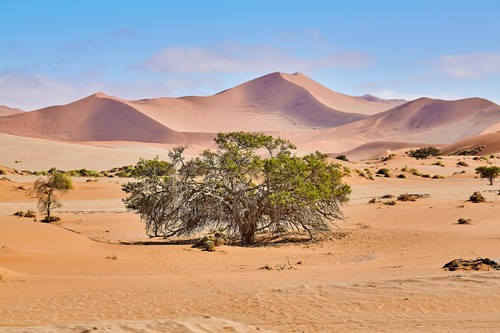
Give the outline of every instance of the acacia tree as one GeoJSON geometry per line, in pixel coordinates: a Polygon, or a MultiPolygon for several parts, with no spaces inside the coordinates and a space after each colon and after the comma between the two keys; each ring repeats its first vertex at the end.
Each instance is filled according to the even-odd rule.
{"type": "Polygon", "coordinates": [[[489,183],[489,185],[493,185],[493,180],[499,176],[500,176],[500,167],[496,166],[481,166],[475,169],[477,174],[482,178],[484,178],[488,179],[489,183]]]}
{"type": "Polygon", "coordinates": [[[54,216],[51,215],[52,210],[61,207],[62,203],[58,199],[56,194],[64,194],[73,187],[71,180],[68,176],[54,170],[46,179],[40,178],[35,181],[34,187],[30,190],[30,194],[38,198],[38,208],[41,213],[46,213],[45,218],[41,221],[46,222],[50,222],[54,221],[54,216]]]}
{"type": "Polygon", "coordinates": [[[239,237],[243,246],[253,243],[258,232],[263,230],[296,232],[305,231],[312,237],[317,233],[330,231],[334,219],[343,218],[338,204],[347,202],[351,187],[341,181],[343,172],[339,165],[329,163],[325,155],[318,152],[301,157],[291,154],[296,147],[289,141],[257,133],[219,133],[215,139],[216,151],[207,150],[187,162],[183,155],[185,147],[176,148],[169,154],[170,162],[156,160],[139,160],[134,176],[138,181],[124,184],[123,190],[130,195],[124,200],[126,207],[138,213],[145,222],[148,235],[167,237],[192,234],[208,227],[224,231],[229,237],[239,237]]]}

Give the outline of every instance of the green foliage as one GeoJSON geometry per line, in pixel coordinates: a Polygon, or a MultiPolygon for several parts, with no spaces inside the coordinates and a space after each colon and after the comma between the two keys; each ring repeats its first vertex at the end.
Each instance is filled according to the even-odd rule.
{"type": "Polygon", "coordinates": [[[197,157],[186,162],[183,154],[186,147],[178,147],[169,153],[170,162],[155,160],[140,160],[133,175],[139,181],[123,184],[123,190],[130,195],[124,201],[126,207],[138,213],[145,222],[147,234],[168,237],[193,234],[209,227],[224,231],[227,237],[239,237],[243,246],[253,243],[257,232],[263,230],[274,232],[286,230],[291,232],[306,231],[311,237],[318,232],[329,231],[333,219],[343,217],[338,205],[347,201],[351,188],[340,180],[345,172],[339,165],[327,163],[327,156],[318,152],[301,157],[291,154],[296,147],[286,140],[265,135],[240,132],[218,133],[216,140],[216,151],[205,150],[197,157]]]}
{"type": "Polygon", "coordinates": [[[427,148],[422,148],[415,150],[410,150],[408,153],[409,156],[418,159],[424,159],[433,156],[437,156],[441,154],[441,153],[439,149],[435,147],[425,147],[427,148]]]}
{"type": "Polygon", "coordinates": [[[336,158],[336,159],[344,161],[349,162],[348,157],[347,159],[346,155],[345,155],[341,154],[343,155],[338,155],[336,158]]]}
{"type": "Polygon", "coordinates": [[[74,187],[70,177],[57,171],[53,171],[47,179],[40,178],[35,181],[34,187],[30,190],[30,194],[38,198],[38,208],[41,213],[46,213],[46,217],[44,220],[51,223],[51,211],[62,206],[62,203],[57,199],[56,193],[63,194],[68,193],[66,192],[74,187]]]}
{"type": "Polygon", "coordinates": [[[500,167],[496,166],[481,166],[475,169],[475,170],[478,175],[482,178],[488,179],[490,185],[493,185],[493,180],[499,176],[500,174],[500,167]]]}
{"type": "Polygon", "coordinates": [[[390,174],[390,170],[386,168],[381,168],[383,169],[379,169],[377,172],[378,175],[381,175],[385,177],[389,177],[391,176],[390,174]]]}
{"type": "Polygon", "coordinates": [[[445,166],[442,162],[443,161],[438,161],[432,164],[433,165],[442,167],[446,167],[445,166]]]}

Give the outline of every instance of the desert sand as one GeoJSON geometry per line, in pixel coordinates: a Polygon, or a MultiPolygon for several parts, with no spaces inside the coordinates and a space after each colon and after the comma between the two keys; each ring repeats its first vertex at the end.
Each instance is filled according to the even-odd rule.
{"type": "Polygon", "coordinates": [[[451,101],[423,98],[412,101],[384,100],[371,96],[354,97],[334,92],[302,74],[272,73],[211,96],[165,97],[132,101],[98,93],[68,104],[23,113],[7,106],[0,109],[0,169],[6,175],[0,175],[0,332],[428,332],[499,332],[500,325],[500,271],[445,271],[442,266],[453,259],[500,258],[500,179],[492,186],[475,175],[476,166],[500,164],[500,105],[479,98],[451,101]],[[55,212],[61,221],[49,224],[13,216],[16,211],[36,210],[36,200],[25,195],[37,178],[13,170],[43,171],[55,167],[60,170],[93,169],[98,171],[134,164],[141,158],[166,157],[169,149],[178,145],[189,145],[188,156],[213,146],[213,137],[220,131],[257,131],[287,138],[298,145],[298,154],[319,150],[334,157],[343,152],[352,162],[333,160],[352,171],[345,179],[353,189],[349,203],[342,208],[346,219],[337,221],[332,234],[318,242],[307,241],[256,245],[251,247],[221,246],[211,253],[190,247],[194,239],[171,241],[147,238],[140,217],[124,209],[121,185],[130,179],[112,178],[74,178],[75,188],[62,198],[64,206],[55,212]],[[418,161],[405,155],[408,149],[437,145],[447,155],[418,161]],[[398,195],[408,193],[424,195],[416,201],[396,201],[398,195]],[[467,201],[474,191],[480,191],[487,201],[479,204],[467,201]],[[391,178],[367,177],[382,168],[390,169],[391,178]],[[470,156],[445,156],[468,149],[485,158],[470,156]],[[457,224],[459,218],[470,219],[470,224],[457,224]],[[404,170],[416,169],[425,178],[404,170]]]}
{"type": "MultiPolygon", "coordinates": [[[[62,198],[64,205],[56,214],[63,219],[58,223],[48,224],[11,216],[17,210],[35,209],[35,200],[25,196],[24,189],[33,183],[35,177],[6,174],[7,180],[0,181],[0,332],[11,332],[258,332],[497,332],[500,325],[500,271],[444,271],[441,266],[453,259],[484,257],[499,261],[500,207],[499,183],[489,187],[486,180],[474,178],[474,168],[485,163],[468,157],[442,157],[444,167],[433,165],[438,159],[417,160],[399,155],[386,162],[376,161],[340,162],[354,171],[345,179],[354,188],[350,203],[343,207],[345,218],[328,238],[320,242],[262,245],[251,247],[221,246],[214,252],[205,252],[185,244],[130,245],[135,242],[148,241],[139,217],[125,210],[121,202],[124,195],[119,186],[125,179],[101,179],[97,182],[85,182],[86,178],[75,178],[75,188],[62,198]],[[354,170],[389,168],[395,176],[406,165],[424,173],[444,175],[446,179],[428,179],[407,174],[407,178],[361,178],[354,170]],[[380,197],[386,194],[398,195],[405,193],[429,194],[429,197],[389,206],[380,197]],[[488,202],[476,204],[466,201],[473,191],[481,191],[488,202]],[[470,225],[458,225],[456,220],[461,217],[473,220],[470,225]],[[469,163],[469,167],[456,166],[459,160],[469,163]],[[372,198],[382,201],[372,204],[367,203],[372,198]]],[[[500,159],[490,159],[490,163],[500,166],[500,159]]]]}

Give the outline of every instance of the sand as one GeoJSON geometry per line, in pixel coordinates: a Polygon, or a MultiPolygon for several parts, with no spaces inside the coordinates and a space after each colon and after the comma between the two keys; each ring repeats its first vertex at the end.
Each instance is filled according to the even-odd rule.
{"type": "MultiPolygon", "coordinates": [[[[12,216],[15,210],[35,209],[36,200],[25,197],[21,187],[28,188],[35,178],[8,174],[12,181],[0,180],[0,332],[7,332],[227,332],[497,332],[500,325],[500,271],[444,271],[441,267],[452,259],[486,257],[499,261],[500,210],[499,181],[490,187],[484,179],[474,178],[474,168],[485,163],[468,157],[443,157],[444,167],[433,165],[438,159],[419,160],[398,156],[388,161],[341,162],[354,171],[347,180],[354,189],[350,203],[343,207],[345,217],[329,238],[317,243],[299,243],[250,247],[222,246],[214,252],[206,252],[184,245],[122,245],[126,243],[148,240],[138,216],[126,211],[121,203],[123,180],[107,179],[87,183],[84,179],[76,179],[75,188],[62,198],[65,205],[55,214],[63,219],[59,223],[47,224],[12,216]],[[359,177],[354,170],[368,168],[375,171],[384,166],[397,175],[406,164],[427,173],[444,175],[446,179],[427,179],[410,175],[405,179],[376,177],[373,181],[359,177]],[[369,204],[368,200],[388,194],[398,195],[404,193],[418,193],[431,195],[413,202],[399,202],[393,207],[380,202],[369,204]],[[481,191],[488,202],[477,204],[466,201],[473,191],[481,191]],[[472,219],[471,225],[460,225],[455,222],[461,217],[472,219]],[[457,167],[458,160],[466,161],[471,167],[457,167]]],[[[500,165],[500,159],[491,159],[490,163],[500,165]]]]}

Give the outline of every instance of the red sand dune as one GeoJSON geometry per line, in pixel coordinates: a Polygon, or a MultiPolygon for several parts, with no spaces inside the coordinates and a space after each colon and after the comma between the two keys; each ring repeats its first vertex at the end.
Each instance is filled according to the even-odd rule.
{"type": "Polygon", "coordinates": [[[202,138],[204,134],[186,134],[175,131],[146,116],[136,109],[119,100],[101,93],[98,93],[67,105],[50,107],[30,112],[0,118],[0,131],[4,133],[25,136],[78,142],[85,141],[127,141],[161,143],[182,142],[187,142],[191,141],[190,135],[196,138],[202,138]]]}
{"type": "Polygon", "coordinates": [[[454,101],[448,101],[426,98],[422,98],[411,101],[387,111],[377,114],[366,119],[348,124],[334,129],[327,134],[334,137],[356,136],[365,142],[378,141],[428,142],[439,144],[450,143],[471,136],[479,134],[500,120],[500,106],[485,99],[473,98],[454,101]]]}
{"type": "Polygon", "coordinates": [[[0,117],[3,116],[8,116],[25,112],[20,109],[15,108],[11,108],[3,105],[0,105],[0,117]]]}
{"type": "Polygon", "coordinates": [[[496,132],[500,123],[500,106],[485,99],[475,98],[452,101],[422,98],[402,104],[387,110],[394,103],[402,101],[387,101],[371,96],[352,97],[332,91],[302,74],[271,73],[211,96],[201,97],[164,98],[128,101],[98,93],[67,105],[50,107],[31,112],[16,114],[0,118],[0,133],[51,140],[91,143],[95,145],[104,142],[132,142],[170,144],[193,144],[204,148],[211,144],[214,133],[232,131],[264,132],[290,139],[297,144],[302,152],[318,149],[327,152],[346,152],[366,143],[377,142],[350,153],[361,156],[377,154],[394,148],[394,144],[411,147],[420,144],[448,144],[479,134],[496,132]]]}

